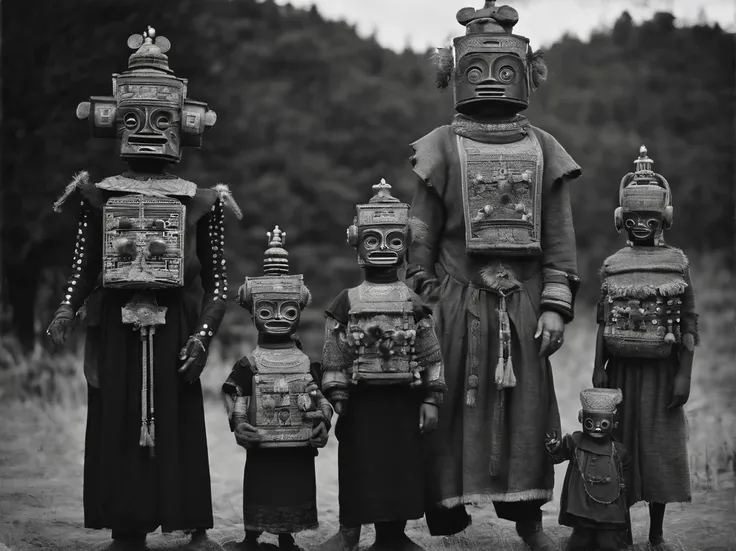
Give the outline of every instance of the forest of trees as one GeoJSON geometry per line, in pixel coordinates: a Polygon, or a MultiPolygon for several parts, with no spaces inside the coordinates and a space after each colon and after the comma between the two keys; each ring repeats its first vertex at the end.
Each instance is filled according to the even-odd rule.
{"type": "MultiPolygon", "coordinates": [[[[242,221],[230,217],[225,228],[231,289],[236,289],[244,276],[260,274],[267,233],[276,223],[287,232],[292,268],[303,273],[314,295],[313,322],[331,297],[360,278],[353,251],[345,242],[345,229],[353,219],[355,203],[369,199],[372,185],[385,177],[400,198],[409,202],[415,181],[409,162],[410,143],[452,118],[452,93],[437,91],[428,53],[394,52],[358,35],[347,23],[325,21],[316,9],[304,10],[251,0],[110,1],[49,1],[3,2],[2,241],[2,332],[14,329],[27,344],[44,328],[59,299],[72,255],[77,213],[73,202],[61,215],[50,208],[74,173],[85,168],[95,180],[124,170],[113,142],[91,139],[87,125],[75,119],[76,103],[111,92],[111,74],[127,68],[127,37],[152,25],[173,44],[168,59],[177,76],[189,78],[189,97],[205,101],[218,113],[218,124],[205,135],[203,150],[187,150],[175,173],[206,188],[220,182],[229,183],[244,214],[242,221]]],[[[552,133],[583,168],[584,176],[574,185],[573,202],[584,300],[595,300],[598,287],[597,271],[604,257],[624,242],[612,226],[619,181],[632,167],[640,145],[645,143],[657,169],[667,177],[674,191],[675,225],[667,239],[689,252],[722,251],[732,261],[734,230],[733,176],[734,172],[734,36],[715,26],[676,27],[673,16],[662,12],[639,26],[624,12],[611,31],[595,33],[588,42],[566,36],[547,51],[550,81],[537,92],[527,113],[532,123],[552,133]]],[[[247,314],[233,306],[224,325],[231,333],[246,320],[247,314]]]]}

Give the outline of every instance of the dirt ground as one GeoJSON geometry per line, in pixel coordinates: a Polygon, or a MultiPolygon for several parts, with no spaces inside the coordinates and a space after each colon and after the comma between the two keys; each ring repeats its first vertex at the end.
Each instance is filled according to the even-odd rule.
{"type": "MultiPolygon", "coordinates": [[[[41,408],[33,403],[10,402],[0,406],[0,500],[0,542],[13,551],[42,549],[72,551],[92,549],[109,540],[109,531],[86,531],[82,527],[82,473],[85,408],[41,408]]],[[[693,504],[672,506],[665,518],[672,551],[715,551],[736,550],[736,494],[729,478],[717,491],[697,491],[693,504]]],[[[216,402],[207,405],[207,420],[216,527],[210,535],[222,543],[242,538],[240,511],[242,470],[246,453],[236,446],[226,423],[222,409],[216,402]]],[[[526,548],[515,535],[512,523],[496,519],[492,507],[473,508],[474,524],[464,534],[451,538],[430,538],[423,521],[412,521],[408,531],[416,541],[431,550],[448,549],[472,550],[489,548],[520,551],[526,548]]],[[[319,530],[298,535],[297,543],[308,550],[330,536],[337,528],[337,503],[336,442],[332,439],[329,446],[320,453],[317,464],[320,522],[319,530]]],[[[570,529],[556,525],[556,501],[545,506],[545,521],[547,529],[563,549],[570,529]]],[[[639,504],[632,512],[635,529],[636,549],[646,549],[647,515],[645,507],[639,504]]],[[[148,538],[151,549],[176,549],[187,540],[182,534],[165,535],[158,533],[148,538]]],[[[363,545],[372,543],[372,530],[364,528],[363,545]]],[[[558,481],[562,477],[565,466],[558,466],[558,481]]],[[[275,543],[275,538],[271,537],[264,541],[275,543]]]]}

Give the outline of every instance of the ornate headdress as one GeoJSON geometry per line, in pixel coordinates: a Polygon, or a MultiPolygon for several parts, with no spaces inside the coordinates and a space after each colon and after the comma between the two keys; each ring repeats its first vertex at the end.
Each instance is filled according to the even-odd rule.
{"type": "Polygon", "coordinates": [[[382,178],[380,183],[371,187],[375,195],[370,199],[368,204],[356,204],[357,215],[354,219],[353,225],[348,230],[348,241],[353,246],[357,245],[358,231],[359,227],[373,226],[377,227],[386,226],[406,226],[409,222],[409,205],[392,196],[391,192],[392,187],[382,178]]]}
{"type": "MultiPolygon", "coordinates": [[[[89,101],[80,103],[77,108],[77,117],[82,120],[89,118],[93,136],[105,138],[116,138],[119,131],[127,131],[138,136],[138,148],[131,146],[130,151],[122,150],[123,155],[134,153],[153,156],[162,155],[163,146],[153,138],[148,138],[149,144],[142,136],[159,133],[178,125],[180,119],[182,146],[201,147],[203,131],[216,123],[216,113],[208,108],[206,103],[187,98],[187,79],[176,77],[169,66],[166,54],[172,45],[164,36],[156,36],[156,30],[149,26],[145,33],[130,35],[127,43],[130,48],[136,50],[129,58],[127,70],[120,74],[115,73],[112,78],[113,96],[91,96],[89,101]],[[168,109],[176,113],[176,122],[165,116],[152,120],[142,120],[130,113],[131,109],[168,109]]],[[[172,162],[176,162],[180,155],[177,143],[172,152],[166,152],[172,162]]]]}
{"type": "Polygon", "coordinates": [[[298,301],[303,310],[311,301],[311,294],[303,282],[303,274],[289,275],[289,269],[288,252],[284,249],[286,233],[281,231],[277,225],[272,232],[267,232],[269,248],[265,251],[263,265],[264,276],[258,277],[246,277],[244,285],[239,290],[239,301],[240,305],[252,312],[254,297],[261,298],[268,298],[276,300],[285,300],[292,299],[298,301]]]}
{"type": "Polygon", "coordinates": [[[519,17],[518,12],[510,6],[495,6],[496,0],[485,0],[484,7],[477,10],[471,7],[464,8],[458,11],[456,17],[457,21],[466,28],[466,35],[454,38],[452,47],[438,49],[435,58],[437,73],[437,87],[445,89],[455,74],[455,99],[456,107],[465,103],[474,101],[491,100],[507,101],[520,104],[522,109],[528,106],[528,99],[530,88],[536,90],[547,78],[547,68],[541,51],[533,52],[526,37],[513,34],[513,27],[518,23],[519,17]],[[514,79],[512,73],[506,71],[507,79],[495,71],[489,71],[489,67],[463,68],[469,71],[468,75],[457,75],[465,56],[483,56],[490,61],[502,55],[514,56],[519,59],[524,71],[523,82],[514,79]],[[471,69],[476,71],[470,75],[471,69]]]}
{"type": "Polygon", "coordinates": [[[594,388],[581,391],[580,398],[583,412],[596,413],[615,414],[618,405],[623,401],[622,391],[619,389],[608,389],[594,388]]]}
{"type": "Polygon", "coordinates": [[[641,145],[639,158],[634,161],[636,167],[635,172],[626,174],[621,181],[619,189],[619,206],[615,212],[615,220],[616,228],[620,231],[623,227],[623,215],[627,212],[657,212],[663,214],[663,225],[665,229],[669,229],[673,222],[673,210],[670,185],[665,178],[652,170],[653,160],[648,157],[646,147],[641,145]]]}

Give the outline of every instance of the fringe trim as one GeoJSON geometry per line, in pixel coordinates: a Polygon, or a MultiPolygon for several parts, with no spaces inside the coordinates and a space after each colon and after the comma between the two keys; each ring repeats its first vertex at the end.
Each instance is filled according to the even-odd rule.
{"type": "Polygon", "coordinates": [[[677,296],[684,293],[688,285],[683,281],[675,281],[666,283],[659,285],[644,285],[640,284],[624,285],[616,285],[609,280],[607,283],[609,297],[616,298],[628,297],[632,298],[645,299],[658,293],[665,297],[670,296],[677,296]]]}
{"type": "Polygon", "coordinates": [[[212,188],[219,194],[220,198],[226,207],[228,207],[235,215],[240,221],[243,217],[243,215],[232,194],[228,185],[227,184],[219,183],[212,188]]]}
{"type": "Polygon", "coordinates": [[[86,171],[81,171],[74,175],[72,181],[67,185],[63,194],[53,205],[54,212],[59,213],[62,211],[61,207],[76,189],[81,187],[89,182],[89,173],[86,171]]]}
{"type": "Polygon", "coordinates": [[[553,498],[553,490],[534,489],[519,492],[492,494],[471,494],[458,497],[445,499],[439,502],[438,505],[443,508],[450,508],[462,505],[474,505],[485,504],[493,502],[516,502],[536,500],[542,500],[551,501],[553,498]]]}

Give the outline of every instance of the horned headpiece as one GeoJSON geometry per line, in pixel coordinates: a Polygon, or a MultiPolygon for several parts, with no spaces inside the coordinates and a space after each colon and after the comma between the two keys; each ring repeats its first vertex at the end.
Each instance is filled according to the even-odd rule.
{"type": "Polygon", "coordinates": [[[208,108],[206,103],[187,98],[187,79],[176,77],[169,65],[166,53],[171,47],[169,40],[162,36],[157,36],[155,29],[149,26],[145,33],[131,35],[128,39],[128,46],[136,51],[129,57],[128,69],[120,74],[112,74],[113,96],[91,96],[89,101],[80,103],[77,108],[77,117],[82,120],[89,119],[93,136],[104,138],[121,138],[121,156],[125,158],[158,158],[174,163],[180,160],[182,146],[201,147],[203,132],[216,123],[216,113],[208,108]]]}
{"type": "Polygon", "coordinates": [[[536,90],[547,78],[547,69],[541,51],[533,52],[526,37],[512,34],[513,28],[519,20],[518,12],[510,6],[495,6],[496,0],[486,0],[483,9],[463,8],[456,15],[457,21],[466,28],[465,36],[456,37],[451,47],[438,49],[435,58],[437,73],[437,87],[444,89],[453,81],[456,110],[466,114],[479,104],[489,102],[504,103],[517,112],[526,109],[529,104],[530,90],[536,90]]]}

